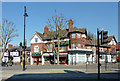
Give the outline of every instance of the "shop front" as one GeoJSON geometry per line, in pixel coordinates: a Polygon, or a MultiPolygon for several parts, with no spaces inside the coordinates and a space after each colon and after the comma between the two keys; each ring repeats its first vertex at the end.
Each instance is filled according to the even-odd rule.
{"type": "Polygon", "coordinates": [[[71,65],[82,64],[87,63],[91,63],[92,61],[92,50],[88,50],[86,49],[82,50],[81,48],[81,50],[77,49],[71,49],[69,50],[68,51],[68,64],[71,65]]]}
{"type": "MultiPolygon", "coordinates": [[[[68,52],[60,52],[59,55],[59,63],[62,64],[68,64],[68,52]]],[[[57,54],[55,54],[55,63],[57,63],[57,54]]]]}
{"type": "Polygon", "coordinates": [[[41,53],[32,53],[33,63],[33,65],[37,65],[42,64],[42,57],[41,53]]]}

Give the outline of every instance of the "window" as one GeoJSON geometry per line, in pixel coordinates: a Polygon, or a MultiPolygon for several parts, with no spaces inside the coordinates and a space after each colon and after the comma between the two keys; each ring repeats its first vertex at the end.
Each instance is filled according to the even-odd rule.
{"type": "Polygon", "coordinates": [[[47,44],[47,52],[52,52],[52,44],[47,44]]]}
{"type": "Polygon", "coordinates": [[[38,38],[35,38],[35,42],[38,42],[38,38]]]}
{"type": "Polygon", "coordinates": [[[72,49],[75,49],[76,48],[76,44],[74,42],[72,45],[72,49]]]}
{"type": "Polygon", "coordinates": [[[78,48],[80,48],[80,44],[78,44],[78,48]]]}
{"type": "Polygon", "coordinates": [[[80,38],[80,34],[77,34],[77,38],[80,38]]]}
{"type": "Polygon", "coordinates": [[[76,38],[76,34],[72,34],[72,38],[76,38]]]}
{"type": "Polygon", "coordinates": [[[45,61],[45,62],[49,62],[50,58],[48,57],[44,57],[45,61]]]}
{"type": "Polygon", "coordinates": [[[39,52],[39,46],[34,46],[34,52],[39,52]]]}

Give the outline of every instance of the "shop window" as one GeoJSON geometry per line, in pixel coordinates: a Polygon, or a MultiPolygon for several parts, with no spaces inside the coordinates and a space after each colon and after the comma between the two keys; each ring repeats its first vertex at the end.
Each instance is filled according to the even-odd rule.
{"type": "Polygon", "coordinates": [[[82,47],[80,46],[82,45],[78,44],[78,48],[82,47]]]}
{"type": "Polygon", "coordinates": [[[80,34],[77,34],[77,38],[80,38],[80,34]]]}
{"type": "Polygon", "coordinates": [[[39,46],[34,46],[34,52],[39,52],[39,46]]]}
{"type": "Polygon", "coordinates": [[[52,52],[52,44],[47,44],[47,52],[52,52]]]}
{"type": "Polygon", "coordinates": [[[72,34],[72,38],[76,38],[76,34],[72,34]]]}
{"type": "Polygon", "coordinates": [[[49,62],[50,58],[48,57],[44,57],[45,62],[49,62]]]}

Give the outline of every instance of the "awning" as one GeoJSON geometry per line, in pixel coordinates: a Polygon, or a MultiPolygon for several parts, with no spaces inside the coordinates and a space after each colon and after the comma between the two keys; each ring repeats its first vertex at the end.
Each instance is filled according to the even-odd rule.
{"type": "MultiPolygon", "coordinates": [[[[68,42],[62,42],[64,43],[60,43],[60,45],[68,45],[70,43],[68,42]]],[[[58,45],[58,43],[55,44],[58,45]]]]}
{"type": "Polygon", "coordinates": [[[41,53],[32,53],[32,56],[41,56],[41,53]]]}

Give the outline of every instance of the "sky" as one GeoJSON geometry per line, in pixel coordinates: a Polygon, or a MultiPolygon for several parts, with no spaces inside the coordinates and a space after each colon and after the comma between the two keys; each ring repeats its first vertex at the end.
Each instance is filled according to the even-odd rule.
{"type": "Polygon", "coordinates": [[[104,30],[108,31],[108,36],[114,35],[117,41],[118,41],[118,3],[116,2],[2,2],[2,19],[4,18],[10,21],[14,22],[15,25],[17,30],[18,37],[14,38],[12,42],[9,43],[12,44],[15,46],[19,46],[19,42],[23,42],[24,38],[24,6],[26,6],[27,10],[28,11],[26,11],[29,16],[26,19],[26,34],[27,46],[30,46],[30,39],[36,31],[42,33],[44,32],[44,28],[46,24],[47,26],[48,19],[55,15],[54,9],[55,10],[56,8],[57,14],[61,14],[62,13],[63,15],[67,20],[72,19],[74,23],[73,26],[75,26],[79,28],[87,28],[87,32],[89,32],[97,34],[97,27],[100,30],[104,29],[104,30]]]}

